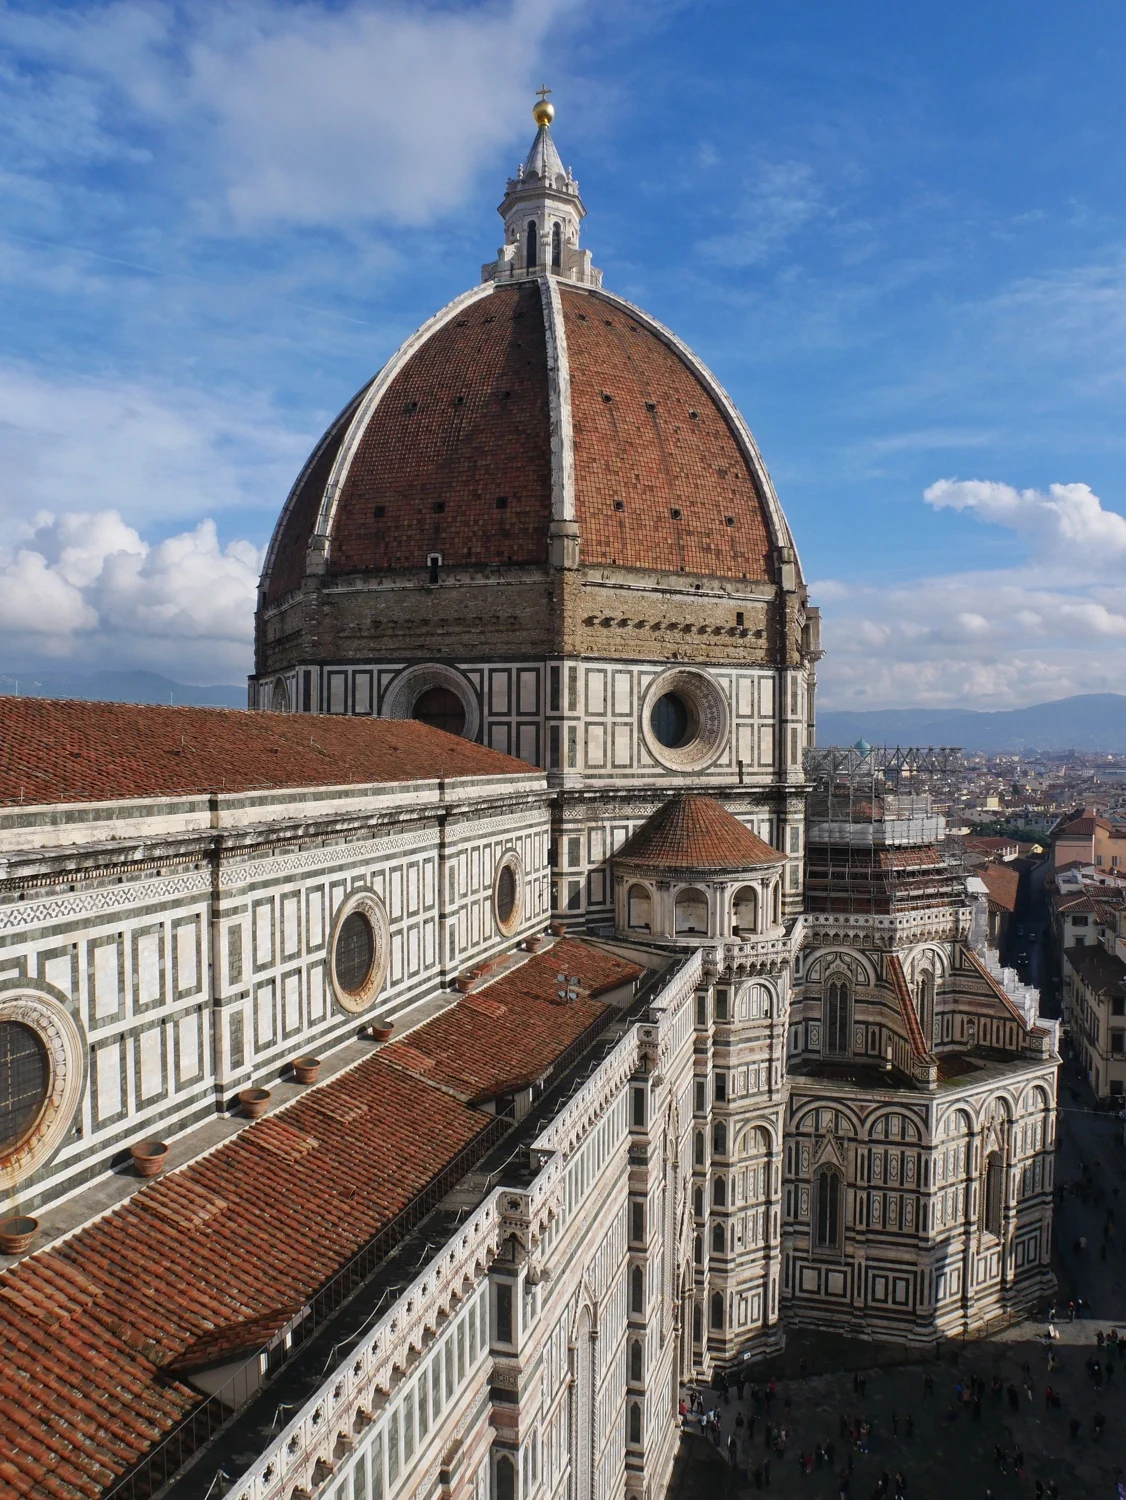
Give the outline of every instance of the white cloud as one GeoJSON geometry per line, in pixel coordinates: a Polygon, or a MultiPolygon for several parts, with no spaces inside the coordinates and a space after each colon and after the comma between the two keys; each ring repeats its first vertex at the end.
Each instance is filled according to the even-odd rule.
{"type": "Polygon", "coordinates": [[[54,513],[119,511],[139,523],[158,517],[175,520],[239,507],[262,506],[275,513],[312,445],[312,434],[291,431],[260,396],[145,385],[138,381],[73,377],[53,379],[23,367],[0,367],[0,519],[9,524],[45,509],[54,513]]]}
{"type": "Polygon", "coordinates": [[[40,16],[0,9],[0,29],[26,57],[45,59],[67,70],[66,97],[26,101],[46,148],[94,157],[129,148],[130,132],[116,116],[125,109],[154,134],[164,133],[190,152],[205,209],[218,192],[236,226],[259,227],[274,223],[347,225],[375,219],[421,225],[462,202],[481,164],[511,137],[514,120],[525,119],[532,75],[547,33],[578,0],[513,0],[457,13],[437,6],[360,3],[283,5],[257,0],[235,7],[194,7],[120,0],[108,5],[87,4],[40,16]],[[79,101],[77,139],[67,140],[59,125],[69,96],[79,101]]]}
{"type": "Polygon", "coordinates": [[[813,583],[810,597],[824,606],[826,658],[820,674],[822,707],[931,706],[995,707],[1020,705],[1087,691],[1126,691],[1126,519],[1106,507],[1086,484],[1053,484],[1046,490],[1022,490],[996,482],[943,480],[928,487],[923,498],[935,508],[967,512],[984,522],[1011,530],[1029,554],[1012,567],[929,576],[901,584],[813,583]]]}
{"type": "Polygon", "coordinates": [[[65,658],[86,665],[159,668],[188,681],[236,680],[250,668],[256,587],[262,559],[259,549],[243,540],[221,547],[214,521],[202,520],[194,529],[150,545],[114,511],[40,514],[29,533],[15,547],[0,551],[0,620],[7,663],[65,658]]]}
{"type": "Polygon", "coordinates": [[[1033,489],[1017,490],[1009,485],[989,481],[942,479],[925,489],[924,499],[936,509],[948,508],[971,513],[981,521],[1007,527],[1027,539],[1038,555],[1053,561],[1081,561],[1085,569],[1126,558],[1126,517],[1104,508],[1101,501],[1085,483],[1051,484],[1046,492],[1033,489]]]}

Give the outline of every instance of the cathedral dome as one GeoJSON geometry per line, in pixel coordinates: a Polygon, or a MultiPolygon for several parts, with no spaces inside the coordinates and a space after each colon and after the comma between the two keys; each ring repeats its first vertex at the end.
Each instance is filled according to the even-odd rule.
{"type": "Polygon", "coordinates": [[[578,246],[578,227],[584,212],[573,176],[564,172],[547,123],[543,124],[501,207],[507,237],[496,262],[483,267],[483,284],[452,302],[412,336],[331,425],[297,480],[274,532],[263,575],[263,602],[276,605],[313,576],[327,578],[426,569],[435,557],[444,569],[548,565],[611,567],[795,585],[796,560],[789,531],[758,449],[732,402],[709,371],[672,333],[636,307],[601,289],[601,276],[578,246]]]}
{"type": "Polygon", "coordinates": [[[445,567],[547,564],[552,520],[573,519],[578,532],[578,563],[776,582],[780,554],[793,546],[761,459],[733,405],[704,367],[668,331],[625,301],[601,290],[548,282],[548,274],[504,283],[495,280],[457,300],[421,329],[332,423],[289,497],[269,552],[264,580],[267,601],[277,601],[300,586],[307,572],[342,575],[424,568],[433,553],[445,567]]]}

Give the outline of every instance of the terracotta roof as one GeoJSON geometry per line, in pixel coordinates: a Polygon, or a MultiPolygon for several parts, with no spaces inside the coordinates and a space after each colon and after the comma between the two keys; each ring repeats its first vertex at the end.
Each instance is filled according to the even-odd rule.
{"type": "Polygon", "coordinates": [[[1099,944],[1071,946],[1065,950],[1066,956],[1072,967],[1083,983],[1096,994],[1126,994],[1126,964],[1099,944]]]}
{"type": "Polygon", "coordinates": [[[767,844],[717,801],[707,796],[685,793],[663,804],[615,854],[615,860],[632,865],[673,870],[740,870],[783,863],[785,856],[767,844]]]}
{"type": "Polygon", "coordinates": [[[0,1337],[5,1359],[0,1391],[0,1498],[32,1495],[59,1500],[99,1496],[204,1398],[176,1374],[267,1343],[323,1283],[402,1210],[466,1147],[494,1122],[442,1084],[447,1066],[466,1091],[503,1073],[540,1075],[603,1008],[590,1000],[554,1007],[542,997],[561,964],[592,988],[636,975],[635,967],[571,940],[536,957],[486,992],[503,1000],[504,1014],[496,1018],[473,1004],[474,995],[410,1034],[409,1043],[386,1048],[255,1124],[193,1164],[161,1178],[73,1236],[26,1258],[0,1276],[0,1337]],[[409,1048],[435,1059],[434,1078],[421,1077],[394,1060],[409,1048]],[[461,1055],[447,1059],[443,1049],[452,1042],[461,1055]]]}
{"type": "Polygon", "coordinates": [[[98,801],[129,798],[406,781],[439,777],[529,774],[527,764],[414,721],[305,715],[0,696],[0,805],[98,801]]]}
{"type": "Polygon", "coordinates": [[[643,968],[574,940],[562,940],[481,990],[475,991],[400,1044],[388,1046],[382,1055],[404,1070],[451,1089],[467,1101],[482,1102],[533,1083],[549,1070],[562,1049],[605,1014],[607,1008],[596,997],[642,977],[643,968]],[[558,973],[579,978],[579,998],[571,1002],[558,999],[558,973]]]}
{"type": "Polygon", "coordinates": [[[677,351],[616,303],[597,295],[563,289],[562,298],[571,380],[576,500],[582,562],[753,579],[771,578],[769,533],[760,496],[725,414],[677,351]]]}
{"type": "Polygon", "coordinates": [[[1099,816],[1084,816],[1074,820],[1058,830],[1057,836],[1072,837],[1089,837],[1094,835],[1096,831],[1113,831],[1113,825],[1105,819],[1099,816]]]}
{"type": "Polygon", "coordinates": [[[999,864],[988,864],[978,867],[975,873],[986,885],[991,902],[1005,911],[1015,912],[1019,885],[1019,872],[1007,865],[999,864]]]}
{"type": "MultiPolygon", "coordinates": [[[[332,514],[327,561],[329,575],[425,568],[428,553],[440,552],[444,565],[545,565],[552,503],[551,402],[545,320],[537,281],[498,287],[464,307],[427,335],[407,357],[365,421],[332,514]]],[[[759,580],[773,578],[770,533],[763,499],[725,411],[682,354],[645,321],[610,297],[560,286],[571,390],[575,498],[581,562],[759,580]]],[[[295,485],[275,529],[263,579],[271,603],[297,590],[332,466],[343,444],[359,399],[355,397],[325,434],[295,485]]]]}
{"type": "Polygon", "coordinates": [[[528,281],[479,300],[429,336],[399,371],[367,422],[338,501],[332,531],[327,571],[338,575],[376,569],[423,569],[429,552],[441,552],[445,566],[492,562],[546,564],[551,504],[551,463],[546,334],[538,284],[528,281]]]}
{"type": "Polygon", "coordinates": [[[892,953],[888,959],[888,970],[893,989],[913,1056],[921,1058],[930,1058],[932,1054],[923,1033],[903,967],[898,955],[892,953]]]}

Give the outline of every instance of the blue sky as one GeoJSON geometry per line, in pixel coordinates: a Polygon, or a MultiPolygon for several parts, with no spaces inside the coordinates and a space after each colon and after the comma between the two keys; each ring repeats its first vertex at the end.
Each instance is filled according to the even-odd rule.
{"type": "Polygon", "coordinates": [[[496,5],[45,3],[0,6],[0,666],[86,664],[154,667],[190,681],[235,680],[248,668],[253,587],[261,551],[291,479],[326,421],[423,319],[475,280],[499,242],[502,182],[530,143],[532,89],[545,77],[555,91],[557,144],[580,180],[589,215],[583,231],[609,286],[645,306],[693,344],[739,402],[770,466],[826,623],[821,704],[838,708],[913,703],[1000,707],[1089,690],[1126,690],[1126,425],[1126,219],[1122,162],[1126,10],[1110,3],[691,3],[504,0],[496,5]]]}

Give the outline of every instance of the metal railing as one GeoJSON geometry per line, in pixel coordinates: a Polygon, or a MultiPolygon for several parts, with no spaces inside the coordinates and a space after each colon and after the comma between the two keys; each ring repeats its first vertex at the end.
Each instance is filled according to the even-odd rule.
{"type": "Polygon", "coordinates": [[[348,1301],[388,1256],[509,1131],[515,1122],[499,1116],[487,1124],[393,1219],[379,1229],[344,1266],[334,1273],[312,1296],[295,1319],[263,1350],[259,1350],[215,1393],[207,1397],[104,1493],[106,1500],[147,1500],[167,1485],[180,1469],[257,1395],[265,1381],[273,1377],[322,1326],[348,1301]],[[265,1352],[267,1368],[263,1374],[260,1361],[265,1352]]]}

